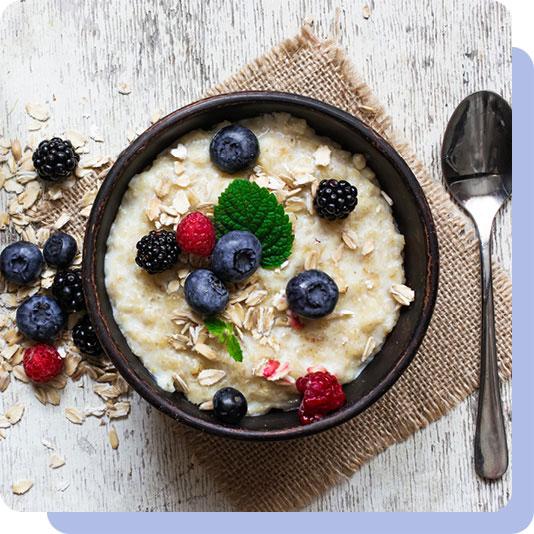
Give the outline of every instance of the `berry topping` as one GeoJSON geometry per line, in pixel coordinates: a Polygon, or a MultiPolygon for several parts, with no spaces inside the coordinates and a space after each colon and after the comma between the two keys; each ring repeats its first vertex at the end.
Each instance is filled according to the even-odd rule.
{"type": "Polygon", "coordinates": [[[77,269],[72,270],[60,271],[55,275],[52,287],[52,292],[59,302],[65,311],[70,312],[85,310],[85,301],[82,287],[81,270],[77,269]]]}
{"type": "Polygon", "coordinates": [[[260,242],[253,233],[242,231],[231,231],[220,238],[216,244],[212,254],[212,268],[214,273],[223,281],[234,282],[242,281],[250,277],[259,268],[262,252],[262,247],[260,242]]]}
{"type": "Polygon", "coordinates": [[[240,125],[234,124],[225,127],[218,131],[213,138],[210,144],[210,156],[213,163],[223,171],[229,173],[234,173],[245,169],[251,166],[257,159],[259,152],[259,145],[258,140],[254,133],[249,129],[240,125]]]}
{"type": "Polygon", "coordinates": [[[304,325],[298,315],[297,315],[289,309],[286,312],[288,319],[289,324],[293,329],[297,330],[301,330],[304,326],[304,325]]]}
{"type": "Polygon", "coordinates": [[[184,292],[186,301],[193,310],[199,313],[207,315],[214,315],[219,313],[225,309],[229,299],[229,295],[227,289],[221,281],[212,271],[205,269],[197,269],[189,274],[184,285],[184,292]]]}
{"type": "Polygon", "coordinates": [[[20,241],[11,244],[4,248],[0,255],[0,270],[6,279],[10,282],[18,284],[28,284],[39,278],[44,265],[43,257],[39,249],[35,244],[24,241],[20,241]]]}
{"type": "Polygon", "coordinates": [[[339,382],[335,376],[325,371],[307,373],[305,376],[297,379],[296,384],[297,389],[303,396],[298,412],[300,420],[302,424],[309,424],[318,421],[328,414],[341,408],[346,402],[346,396],[339,382]]]}
{"type": "Polygon", "coordinates": [[[176,240],[182,251],[205,257],[210,256],[215,244],[215,230],[213,224],[210,219],[200,212],[194,212],[189,214],[179,223],[176,233],[176,240]]]}
{"type": "Polygon", "coordinates": [[[218,237],[235,230],[248,231],[256,235],[262,246],[261,266],[265,268],[272,268],[279,267],[290,256],[294,238],[292,226],[288,216],[285,212],[283,205],[279,203],[277,197],[267,189],[247,180],[241,179],[235,179],[220,196],[214,210],[214,221],[218,237]]]}
{"type": "Polygon", "coordinates": [[[38,146],[33,155],[33,164],[40,178],[47,181],[56,182],[65,178],[73,172],[80,159],[69,140],[63,140],[56,137],[49,140],[43,140],[38,146]]]}
{"type": "Polygon", "coordinates": [[[82,353],[92,356],[99,356],[103,351],[99,341],[94,330],[94,328],[88,315],[86,314],[77,322],[72,331],[72,338],[74,343],[82,353]]]}
{"type": "Polygon", "coordinates": [[[246,415],[248,406],[245,396],[239,390],[229,387],[220,389],[216,392],[213,398],[213,407],[216,418],[223,423],[234,425],[240,422],[241,419],[246,415]]]}
{"type": "Polygon", "coordinates": [[[31,340],[40,341],[50,341],[56,338],[63,328],[66,321],[66,315],[59,303],[55,298],[38,294],[30,297],[23,302],[16,311],[16,323],[20,332],[31,340]]]}
{"type": "Polygon", "coordinates": [[[137,253],[135,260],[138,265],[150,274],[154,274],[159,273],[169,268],[177,263],[180,252],[176,239],[175,233],[170,231],[151,231],[149,234],[144,236],[136,243],[137,253]]]}
{"type": "Polygon", "coordinates": [[[315,208],[319,216],[331,220],[346,218],[355,208],[358,202],[357,195],[357,188],[344,180],[338,181],[334,179],[322,180],[319,185],[314,201],[315,208]]]}
{"type": "Polygon", "coordinates": [[[57,232],[48,238],[43,247],[43,253],[46,263],[52,267],[61,268],[66,268],[71,264],[77,252],[77,243],[74,237],[62,232],[57,232]]]}
{"type": "Polygon", "coordinates": [[[305,271],[290,279],[286,287],[286,298],[290,309],[295,313],[302,316],[310,318],[320,318],[325,316],[333,311],[337,303],[339,295],[338,287],[334,280],[324,272],[312,269],[305,271]]]}
{"type": "Polygon", "coordinates": [[[23,365],[26,375],[34,382],[42,383],[47,382],[59,375],[63,368],[63,360],[54,346],[43,344],[38,344],[34,346],[26,348],[24,352],[23,365]]]}

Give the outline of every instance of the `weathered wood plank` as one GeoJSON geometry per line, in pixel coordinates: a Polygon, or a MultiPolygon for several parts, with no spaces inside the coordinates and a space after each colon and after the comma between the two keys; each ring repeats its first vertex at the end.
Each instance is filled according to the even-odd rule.
{"type": "MultiPolygon", "coordinates": [[[[440,178],[439,152],[441,135],[454,106],[470,92],[489,88],[511,98],[511,50],[509,17],[500,4],[484,0],[421,1],[261,0],[234,2],[220,0],[144,1],[31,0],[11,5],[0,21],[0,63],[4,68],[0,90],[0,134],[25,139],[28,120],[22,108],[27,101],[49,101],[53,116],[46,131],[61,134],[67,127],[86,132],[93,123],[104,133],[105,145],[95,145],[95,151],[115,153],[127,144],[127,131],[147,127],[150,114],[159,108],[166,113],[200,96],[208,88],[284,38],[293,35],[306,17],[314,18],[319,36],[335,31],[344,50],[390,112],[399,131],[414,145],[422,161],[440,178]],[[118,82],[129,82],[133,91],[128,97],[117,93],[118,82]],[[367,2],[372,10],[369,20],[363,19],[362,8],[367,2]],[[334,28],[335,12],[339,10],[339,28],[334,28]]],[[[0,409],[23,399],[28,413],[0,445],[0,491],[10,505],[20,510],[105,510],[112,511],[231,510],[209,475],[191,458],[191,451],[169,431],[169,421],[136,396],[129,420],[116,422],[121,444],[117,452],[110,450],[105,430],[93,418],[79,428],[65,421],[62,409],[41,406],[36,399],[26,399],[27,388],[16,382],[0,399],[0,409]],[[51,471],[47,466],[48,453],[39,441],[45,436],[54,441],[67,460],[66,466],[51,471]],[[12,480],[31,477],[36,484],[26,496],[14,497],[9,490],[12,480]],[[65,492],[56,492],[56,485],[64,479],[71,483],[65,492]]],[[[346,482],[326,493],[310,506],[310,510],[350,511],[496,510],[508,500],[511,490],[511,473],[500,482],[489,486],[476,478],[472,464],[472,441],[476,403],[473,397],[448,416],[377,457],[346,482]]],[[[511,209],[507,209],[499,219],[495,242],[497,256],[511,269],[511,209]]],[[[83,388],[70,386],[63,396],[61,407],[98,403],[89,383],[83,388]]],[[[511,408],[511,387],[504,386],[504,405],[509,418],[511,408]]],[[[10,236],[0,235],[2,244],[10,236]]]]}

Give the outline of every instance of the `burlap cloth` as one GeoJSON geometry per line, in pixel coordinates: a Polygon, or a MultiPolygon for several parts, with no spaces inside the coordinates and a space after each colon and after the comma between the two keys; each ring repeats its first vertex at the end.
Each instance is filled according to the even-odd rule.
{"type": "MultiPolygon", "coordinates": [[[[306,25],[297,37],[284,42],[210,91],[209,95],[240,90],[275,90],[302,94],[330,103],[362,119],[392,144],[408,163],[419,180],[431,207],[438,234],[440,250],[440,277],[438,298],[431,323],[420,350],[402,377],[376,404],[348,423],[318,435],[290,442],[260,443],[241,442],[214,437],[177,424],[176,431],[188,441],[189,447],[200,463],[205,466],[238,510],[281,511],[302,507],[344,477],[348,477],[363,464],[391,445],[401,441],[446,413],[472,393],[478,385],[480,330],[480,303],[478,246],[470,227],[437,179],[432,179],[408,146],[398,141],[392,131],[390,120],[365,84],[352,69],[343,52],[331,41],[319,41],[306,25]]],[[[511,282],[501,266],[494,265],[495,312],[501,379],[511,377],[511,282]]],[[[44,222],[51,223],[65,210],[74,215],[69,228],[80,236],[83,232],[83,222],[77,206],[82,192],[95,186],[87,176],[79,182],[62,204],[53,209],[41,205],[44,222]]]]}

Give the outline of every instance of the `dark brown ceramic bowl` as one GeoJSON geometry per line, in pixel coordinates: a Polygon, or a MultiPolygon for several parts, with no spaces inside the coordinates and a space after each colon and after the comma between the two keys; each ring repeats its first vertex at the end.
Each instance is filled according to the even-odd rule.
{"type": "Polygon", "coordinates": [[[433,220],[422,190],[407,164],[388,143],[358,119],[327,104],[298,95],[270,92],[244,92],[222,95],[202,100],[175,111],[152,126],[123,151],[107,176],[96,198],[87,226],[84,246],[83,281],[89,312],[103,347],[120,372],[136,391],[158,409],[176,420],[216,435],[253,440],[280,440],[313,434],[344,422],[366,409],[386,392],[408,366],[421,342],[430,320],[436,297],[438,278],[438,246],[433,220]],[[201,411],[181,394],[166,392],[159,388],[139,359],[132,353],[114,319],[104,283],[104,259],[108,234],[130,179],[148,166],[161,151],[173,144],[184,134],[198,128],[208,128],[223,120],[235,120],[275,111],[288,112],[307,121],[316,132],[330,138],[352,153],[364,153],[378,178],[382,189],[394,200],[393,213],[399,228],[406,238],[404,265],[408,285],[414,289],[416,297],[411,306],[402,310],[398,323],[388,337],[381,351],[365,368],[358,378],[344,387],[348,402],[342,409],[314,424],[300,426],[296,411],[286,412],[274,410],[262,416],[244,418],[239,427],[224,426],[216,421],[210,412],[201,411]]]}

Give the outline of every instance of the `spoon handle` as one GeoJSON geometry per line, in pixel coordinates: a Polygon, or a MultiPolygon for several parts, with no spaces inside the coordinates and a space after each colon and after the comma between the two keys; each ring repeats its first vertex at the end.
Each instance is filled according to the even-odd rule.
{"type": "Polygon", "coordinates": [[[508,453],[499,384],[495,331],[491,257],[491,229],[485,236],[481,235],[480,246],[482,273],[482,329],[481,352],[480,381],[477,421],[475,439],[475,468],[478,475],[483,478],[492,480],[501,478],[508,468],[508,453]]]}

